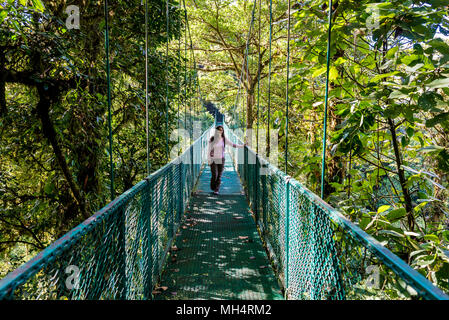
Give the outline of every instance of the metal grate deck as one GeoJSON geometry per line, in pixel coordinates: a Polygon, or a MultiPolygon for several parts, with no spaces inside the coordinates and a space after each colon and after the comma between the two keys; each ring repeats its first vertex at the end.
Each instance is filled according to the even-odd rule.
{"type": "Polygon", "coordinates": [[[160,285],[161,289],[154,291],[154,298],[168,300],[178,299],[265,300],[273,300],[284,299],[259,236],[253,219],[239,178],[233,166],[230,156],[226,153],[226,160],[220,192],[218,196],[212,194],[209,185],[211,175],[210,168],[206,165],[201,175],[195,192],[190,201],[189,207],[178,231],[175,244],[167,261],[161,279],[160,285]]]}

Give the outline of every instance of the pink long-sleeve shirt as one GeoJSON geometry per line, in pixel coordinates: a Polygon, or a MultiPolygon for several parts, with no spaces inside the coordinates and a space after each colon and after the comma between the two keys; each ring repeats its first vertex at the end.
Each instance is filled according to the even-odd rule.
{"type": "MultiPolygon", "coordinates": [[[[208,163],[211,164],[214,160],[221,161],[221,159],[225,157],[225,148],[224,141],[223,137],[220,137],[218,141],[215,141],[215,137],[213,142],[209,141],[208,148],[208,163]]],[[[226,144],[231,146],[235,148],[243,148],[244,146],[243,144],[241,145],[233,143],[229,140],[230,139],[225,138],[226,144]]]]}

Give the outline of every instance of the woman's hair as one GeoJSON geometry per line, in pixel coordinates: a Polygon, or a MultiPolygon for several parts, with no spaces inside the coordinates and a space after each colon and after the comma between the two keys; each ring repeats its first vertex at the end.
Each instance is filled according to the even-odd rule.
{"type": "MultiPolygon", "coordinates": [[[[214,129],[222,128],[223,129],[222,134],[223,139],[225,139],[225,135],[223,126],[219,125],[214,129]]],[[[213,142],[214,140],[214,136],[212,136],[210,140],[210,142],[213,142]]]]}

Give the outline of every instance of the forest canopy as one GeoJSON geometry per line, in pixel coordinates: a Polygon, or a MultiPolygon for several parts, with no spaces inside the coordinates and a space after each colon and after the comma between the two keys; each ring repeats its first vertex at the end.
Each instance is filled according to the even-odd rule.
{"type": "MultiPolygon", "coordinates": [[[[449,140],[449,7],[447,1],[360,1],[333,1],[330,58],[327,142],[324,199],[440,287],[449,290],[449,210],[448,206],[449,140]]],[[[253,132],[251,139],[253,149],[268,146],[271,137],[255,134],[256,130],[279,133],[278,163],[288,165],[280,168],[319,194],[320,187],[328,30],[328,1],[291,1],[291,28],[288,76],[287,71],[288,1],[188,1],[195,38],[194,44],[202,69],[200,83],[207,98],[218,102],[229,118],[253,132]],[[287,76],[289,82],[288,133],[286,127],[287,76]],[[273,8],[270,25],[270,2],[273,8]],[[288,153],[284,152],[288,136],[288,153]],[[247,53],[247,63],[241,63],[247,53]]]]}
{"type": "MultiPolygon", "coordinates": [[[[34,1],[8,1],[1,4],[0,19],[0,155],[0,277],[14,269],[98,210],[110,201],[111,185],[109,158],[107,82],[104,5],[102,1],[73,1],[70,5],[79,7],[79,27],[68,29],[67,1],[34,1]]],[[[111,117],[115,195],[119,195],[146,176],[145,75],[145,8],[140,1],[110,1],[108,6],[110,75],[111,83],[111,117]]],[[[166,134],[180,125],[189,127],[185,117],[178,116],[182,102],[185,113],[199,112],[198,102],[193,99],[195,92],[191,58],[180,50],[175,50],[185,35],[184,11],[176,2],[171,2],[168,14],[170,19],[167,31],[166,14],[166,1],[148,1],[148,23],[149,107],[149,161],[152,172],[166,163],[166,134]],[[171,46],[167,52],[166,43],[171,46]]],[[[169,140],[167,145],[171,147],[177,142],[169,140]]]]}
{"type": "MultiPolygon", "coordinates": [[[[167,163],[166,150],[176,142],[167,143],[166,134],[178,127],[189,127],[187,117],[179,115],[179,108],[199,92],[190,85],[198,78],[203,100],[215,102],[228,123],[246,130],[251,148],[270,151],[270,130],[279,138],[277,162],[283,164],[288,174],[318,194],[320,188],[327,67],[327,55],[330,63],[324,195],[326,201],[439,287],[449,293],[449,3],[445,0],[335,0],[331,9],[325,0],[286,1],[282,0],[186,0],[186,13],[180,1],[169,1],[171,22],[167,31],[165,0],[148,1],[150,15],[149,34],[149,142],[151,171],[167,163]],[[331,41],[328,53],[329,9],[332,13],[331,41]]],[[[102,1],[73,1],[80,9],[80,29],[66,29],[66,1],[5,1],[0,12],[0,276],[15,268],[106,204],[110,194],[104,10],[102,1]]],[[[109,2],[109,23],[112,106],[113,158],[117,194],[123,193],[146,175],[145,110],[145,48],[144,7],[140,0],[109,2]]],[[[197,102],[188,106],[197,118],[207,119],[205,108],[197,102]]]]}

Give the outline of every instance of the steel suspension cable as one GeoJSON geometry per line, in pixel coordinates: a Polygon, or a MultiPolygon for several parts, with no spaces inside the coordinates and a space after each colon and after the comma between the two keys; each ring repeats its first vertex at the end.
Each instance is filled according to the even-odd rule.
{"type": "MultiPolygon", "coordinates": [[[[192,87],[192,79],[191,72],[189,72],[188,82],[189,94],[189,106],[190,126],[190,138],[193,139],[193,123],[192,114],[191,97],[192,87]]],[[[189,35],[191,51],[190,49],[190,55],[192,52],[192,43],[190,34],[190,30],[188,21],[187,8],[186,10],[185,0],[183,0],[183,6],[185,13],[185,22],[186,28],[185,33],[185,57],[187,60],[187,44],[188,38],[187,40],[187,35],[189,35]]],[[[185,65],[186,67],[186,71],[187,69],[187,61],[185,65]]],[[[190,66],[190,70],[192,69],[190,66]]],[[[192,60],[194,59],[189,59],[192,60]]]]}
{"type": "Polygon", "coordinates": [[[108,113],[108,119],[109,141],[109,147],[110,169],[110,181],[111,201],[115,199],[114,180],[114,169],[112,153],[113,151],[112,126],[111,103],[111,95],[110,76],[110,72],[109,49],[109,37],[108,14],[109,16],[108,8],[108,4],[107,0],[105,0],[104,4],[105,26],[105,42],[106,64],[107,88],[108,113]]]}
{"type": "MultiPolygon", "coordinates": [[[[189,90],[189,106],[190,124],[190,135],[193,140],[193,121],[192,102],[192,76],[191,71],[192,69],[191,64],[191,60],[193,59],[189,59],[189,86],[188,84],[189,90]]],[[[190,52],[190,56],[191,54],[191,50],[190,52]]]]}
{"type": "Polygon", "coordinates": [[[288,113],[289,109],[289,73],[290,51],[290,24],[291,16],[290,18],[291,11],[290,13],[291,9],[290,0],[288,0],[288,16],[287,37],[287,69],[286,74],[287,72],[286,87],[286,116],[285,137],[285,173],[288,174],[287,170],[288,160],[288,127],[289,117],[288,113]]]}
{"type": "MultiPolygon", "coordinates": [[[[235,125],[234,130],[237,126],[238,128],[237,124],[240,125],[240,118],[238,113],[236,113],[237,108],[238,104],[238,98],[240,93],[241,83],[239,78],[239,84],[237,93],[236,98],[236,100],[234,104],[235,105],[234,110],[234,120],[236,127],[235,125]],[[237,118],[236,116],[237,114],[237,118]]],[[[242,67],[243,69],[243,66],[242,67]]]]}
{"type": "Polygon", "coordinates": [[[257,94],[257,119],[256,140],[256,153],[258,153],[259,139],[259,116],[260,96],[260,84],[261,64],[261,54],[260,50],[261,32],[261,0],[259,0],[259,8],[258,39],[258,73],[257,94]]]}
{"type": "Polygon", "coordinates": [[[169,0],[166,0],[166,71],[165,69],[166,75],[166,119],[165,126],[166,146],[166,150],[165,154],[167,162],[168,162],[169,158],[168,149],[168,121],[169,103],[168,98],[169,100],[169,65],[168,61],[169,51],[169,28],[170,24],[169,15],[169,0]]]}
{"type": "Polygon", "coordinates": [[[271,158],[270,157],[270,117],[271,95],[271,45],[273,33],[273,5],[272,0],[270,0],[270,5],[269,3],[270,9],[269,8],[270,14],[270,32],[268,48],[268,82],[268,91],[267,112],[267,138],[266,136],[267,142],[267,159],[271,158]]]}
{"type": "Polygon", "coordinates": [[[184,128],[187,129],[187,25],[186,27],[187,21],[187,12],[185,9],[185,18],[184,47],[184,128]]]}
{"type": "Polygon", "coordinates": [[[325,107],[324,111],[323,130],[322,156],[321,177],[321,198],[324,199],[325,169],[325,158],[326,150],[327,128],[327,124],[328,102],[329,76],[330,60],[331,33],[332,25],[332,0],[329,0],[328,28],[327,51],[326,83],[325,92],[325,107]]]}
{"type": "Polygon", "coordinates": [[[183,0],[184,14],[184,129],[187,129],[187,78],[187,12],[185,4],[185,0],[183,0]]]}
{"type": "Polygon", "coordinates": [[[150,170],[150,166],[151,166],[149,158],[149,121],[148,98],[148,44],[148,0],[145,0],[145,102],[146,126],[145,124],[146,130],[146,166],[146,174],[148,177],[150,170]]]}
{"type": "MultiPolygon", "coordinates": [[[[178,98],[177,115],[178,123],[177,127],[178,131],[177,137],[178,149],[178,157],[180,154],[179,144],[180,140],[179,134],[180,126],[180,108],[181,102],[180,83],[180,72],[177,72],[177,88],[178,98]]],[[[177,55],[178,63],[181,64],[181,37],[179,37],[178,42],[178,46],[177,55]]]]}
{"type": "Polygon", "coordinates": [[[238,94],[237,92],[236,100],[236,104],[235,102],[236,107],[234,108],[237,108],[237,104],[240,91],[241,84],[242,84],[244,68],[245,68],[245,62],[247,62],[249,43],[250,38],[253,25],[254,21],[254,16],[256,4],[256,0],[254,0],[252,11],[252,15],[251,19],[250,26],[247,37],[245,53],[244,58],[242,63],[241,74],[239,81],[238,94]]]}
{"type": "MultiPolygon", "coordinates": [[[[197,112],[199,117],[199,108],[201,104],[202,96],[200,84],[197,70],[197,66],[196,62],[195,53],[193,46],[193,43],[191,35],[190,28],[188,20],[187,11],[186,12],[186,22],[190,45],[193,62],[193,66],[195,81],[196,85],[198,102],[199,102],[198,108],[197,112]]],[[[185,9],[185,1],[183,0],[184,6],[185,9]]]]}

